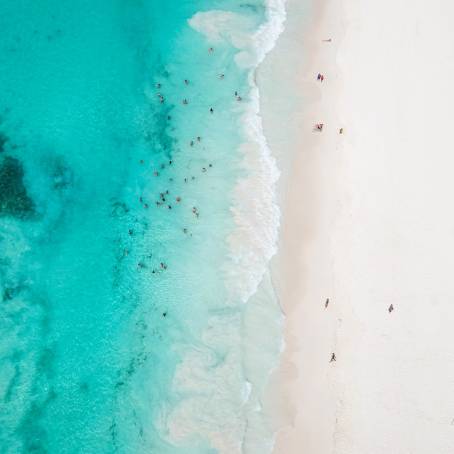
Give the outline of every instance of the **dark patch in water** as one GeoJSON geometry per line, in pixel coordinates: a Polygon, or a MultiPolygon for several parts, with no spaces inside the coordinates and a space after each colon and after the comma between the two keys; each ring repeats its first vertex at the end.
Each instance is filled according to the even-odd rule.
{"type": "Polygon", "coordinates": [[[242,8],[248,9],[250,10],[254,13],[256,13],[260,10],[264,10],[262,9],[264,8],[257,5],[246,3],[244,3],[239,5],[241,9],[242,8]]]}
{"type": "Polygon", "coordinates": [[[20,293],[21,289],[22,288],[15,286],[17,287],[12,286],[14,287],[5,287],[3,291],[2,298],[3,301],[9,301],[11,300],[20,293]]]}
{"type": "Polygon", "coordinates": [[[4,403],[9,403],[14,394],[15,391],[20,382],[21,373],[20,368],[18,364],[13,362],[14,364],[14,374],[12,378],[10,379],[5,391],[3,398],[4,403]]]}
{"type": "Polygon", "coordinates": [[[120,218],[124,216],[129,212],[129,208],[128,207],[125,203],[116,201],[118,202],[112,202],[112,212],[111,210],[112,217],[120,218]]]}
{"type": "Polygon", "coordinates": [[[8,137],[2,133],[0,131],[0,153],[3,153],[5,150],[5,146],[7,145],[8,141],[8,137]]]}
{"type": "Polygon", "coordinates": [[[28,195],[23,180],[24,174],[22,164],[16,159],[11,157],[5,156],[0,165],[0,216],[12,216],[20,218],[27,218],[34,214],[35,210],[35,206],[32,200],[28,195]]]}
{"type": "Polygon", "coordinates": [[[89,391],[89,384],[87,382],[83,381],[84,382],[80,382],[79,387],[80,391],[84,393],[88,393],[89,391]]]}
{"type": "Polygon", "coordinates": [[[53,367],[54,356],[54,352],[52,349],[48,348],[44,348],[40,355],[38,359],[37,366],[39,373],[44,375],[48,377],[52,375],[53,367]]]}
{"type": "Polygon", "coordinates": [[[70,169],[61,162],[57,161],[54,168],[52,173],[53,183],[53,188],[57,190],[61,190],[65,189],[73,184],[73,174],[70,169]]]}

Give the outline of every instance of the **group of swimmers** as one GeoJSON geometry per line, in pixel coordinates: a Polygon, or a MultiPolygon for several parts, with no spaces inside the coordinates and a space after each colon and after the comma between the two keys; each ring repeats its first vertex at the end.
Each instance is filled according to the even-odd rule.
{"type": "MultiPolygon", "coordinates": [[[[169,189],[167,189],[159,193],[159,198],[153,203],[158,207],[164,207],[168,210],[172,210],[174,205],[182,203],[182,197],[178,195],[171,198],[169,189]]],[[[162,83],[156,83],[155,87],[158,89],[157,96],[160,104],[165,104],[166,100],[165,96],[159,91],[162,87],[162,83]]],[[[202,136],[197,136],[196,138],[189,141],[189,146],[193,147],[202,142],[202,136]]],[[[191,213],[197,220],[200,216],[200,209],[196,206],[192,206],[191,213]]],[[[143,196],[139,196],[139,201],[144,209],[148,209],[150,205],[147,201],[145,201],[143,196]]],[[[153,274],[167,269],[167,265],[162,262],[158,268],[152,270],[153,274]]],[[[213,167],[213,163],[208,163],[208,165],[201,167],[201,172],[206,173],[209,169],[213,167]]],[[[160,165],[160,170],[172,165],[174,161],[170,160],[168,162],[160,165]]],[[[234,91],[234,96],[237,102],[243,101],[238,91],[234,91]]],[[[189,106],[189,98],[183,98],[181,102],[183,106],[189,106]]],[[[184,183],[188,183],[189,180],[193,181],[197,178],[194,176],[184,178],[184,183]]],[[[182,230],[185,235],[193,236],[185,226],[182,230]]],[[[138,262],[138,269],[144,268],[146,267],[143,262],[138,262]]],[[[186,78],[183,82],[185,86],[190,86],[190,80],[186,78]]],[[[160,171],[154,170],[153,172],[153,176],[160,177],[160,171]]],[[[222,73],[216,76],[221,80],[225,79],[225,74],[222,73]]],[[[214,108],[210,106],[209,111],[210,114],[214,114],[214,108]]],[[[208,51],[210,54],[214,52],[214,48],[209,48],[208,51]]],[[[133,235],[134,233],[132,229],[128,230],[129,235],[133,235]]],[[[167,115],[167,120],[171,119],[171,115],[167,115]]],[[[144,160],[140,160],[140,164],[144,165],[144,160]]],[[[173,178],[169,178],[169,181],[173,181],[173,178]]],[[[128,251],[124,254],[127,255],[128,251]]]]}

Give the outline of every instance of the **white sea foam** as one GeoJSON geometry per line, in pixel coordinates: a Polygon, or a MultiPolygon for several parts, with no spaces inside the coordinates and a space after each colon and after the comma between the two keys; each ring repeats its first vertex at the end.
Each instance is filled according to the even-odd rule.
{"type": "Polygon", "coordinates": [[[230,254],[224,270],[229,294],[226,308],[235,306],[240,302],[249,304],[245,314],[234,310],[212,316],[198,346],[187,353],[175,376],[173,386],[176,393],[187,396],[172,412],[166,423],[172,441],[178,444],[197,435],[209,440],[210,444],[221,454],[264,454],[271,450],[273,435],[265,429],[260,401],[267,377],[276,363],[282,342],[279,336],[281,320],[267,269],[269,261],[276,251],[280,213],[276,201],[275,188],[279,172],[264,135],[260,113],[259,90],[255,80],[256,69],[274,45],[284,26],[285,16],[285,0],[268,0],[267,5],[267,20],[257,31],[253,30],[254,20],[236,13],[214,10],[195,14],[189,21],[191,27],[203,34],[210,43],[225,41],[238,49],[235,60],[239,67],[249,70],[249,100],[240,119],[240,125],[245,139],[242,148],[244,175],[235,185],[231,210],[236,226],[229,238],[230,254]],[[221,359],[212,352],[225,352],[221,359]],[[260,344],[266,347],[261,351],[256,346],[260,344]]]}
{"type": "Polygon", "coordinates": [[[250,41],[255,23],[252,17],[245,16],[234,12],[218,10],[211,10],[209,11],[196,13],[189,21],[190,26],[205,36],[210,43],[214,44],[222,42],[227,42],[237,48],[240,49],[246,46],[250,41]]]}

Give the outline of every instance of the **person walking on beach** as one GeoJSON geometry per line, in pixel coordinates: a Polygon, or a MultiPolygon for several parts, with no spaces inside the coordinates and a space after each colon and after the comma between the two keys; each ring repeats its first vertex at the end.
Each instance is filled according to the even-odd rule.
{"type": "Polygon", "coordinates": [[[336,361],[336,357],[335,353],[332,353],[331,357],[330,362],[331,363],[336,361]]]}
{"type": "Polygon", "coordinates": [[[329,303],[330,301],[328,297],[325,302],[325,309],[328,308],[329,303]]]}
{"type": "Polygon", "coordinates": [[[391,313],[394,309],[393,304],[391,304],[388,309],[388,312],[391,313]]]}

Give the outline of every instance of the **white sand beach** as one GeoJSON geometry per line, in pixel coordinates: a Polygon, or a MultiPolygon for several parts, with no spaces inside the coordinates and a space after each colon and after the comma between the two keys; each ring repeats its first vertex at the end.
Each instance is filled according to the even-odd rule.
{"type": "Polygon", "coordinates": [[[451,113],[454,103],[454,3],[449,0],[379,0],[314,0],[312,6],[298,0],[288,0],[286,29],[259,72],[265,133],[283,171],[280,185],[283,215],[278,257],[273,262],[275,282],[286,318],[285,338],[286,348],[266,403],[274,413],[279,430],[274,450],[275,454],[454,454],[454,189],[454,138],[451,113]],[[323,132],[313,132],[314,123],[324,123],[323,132]],[[321,83],[315,79],[319,71],[326,79],[321,83]],[[337,361],[329,362],[333,352],[337,361]]]}

